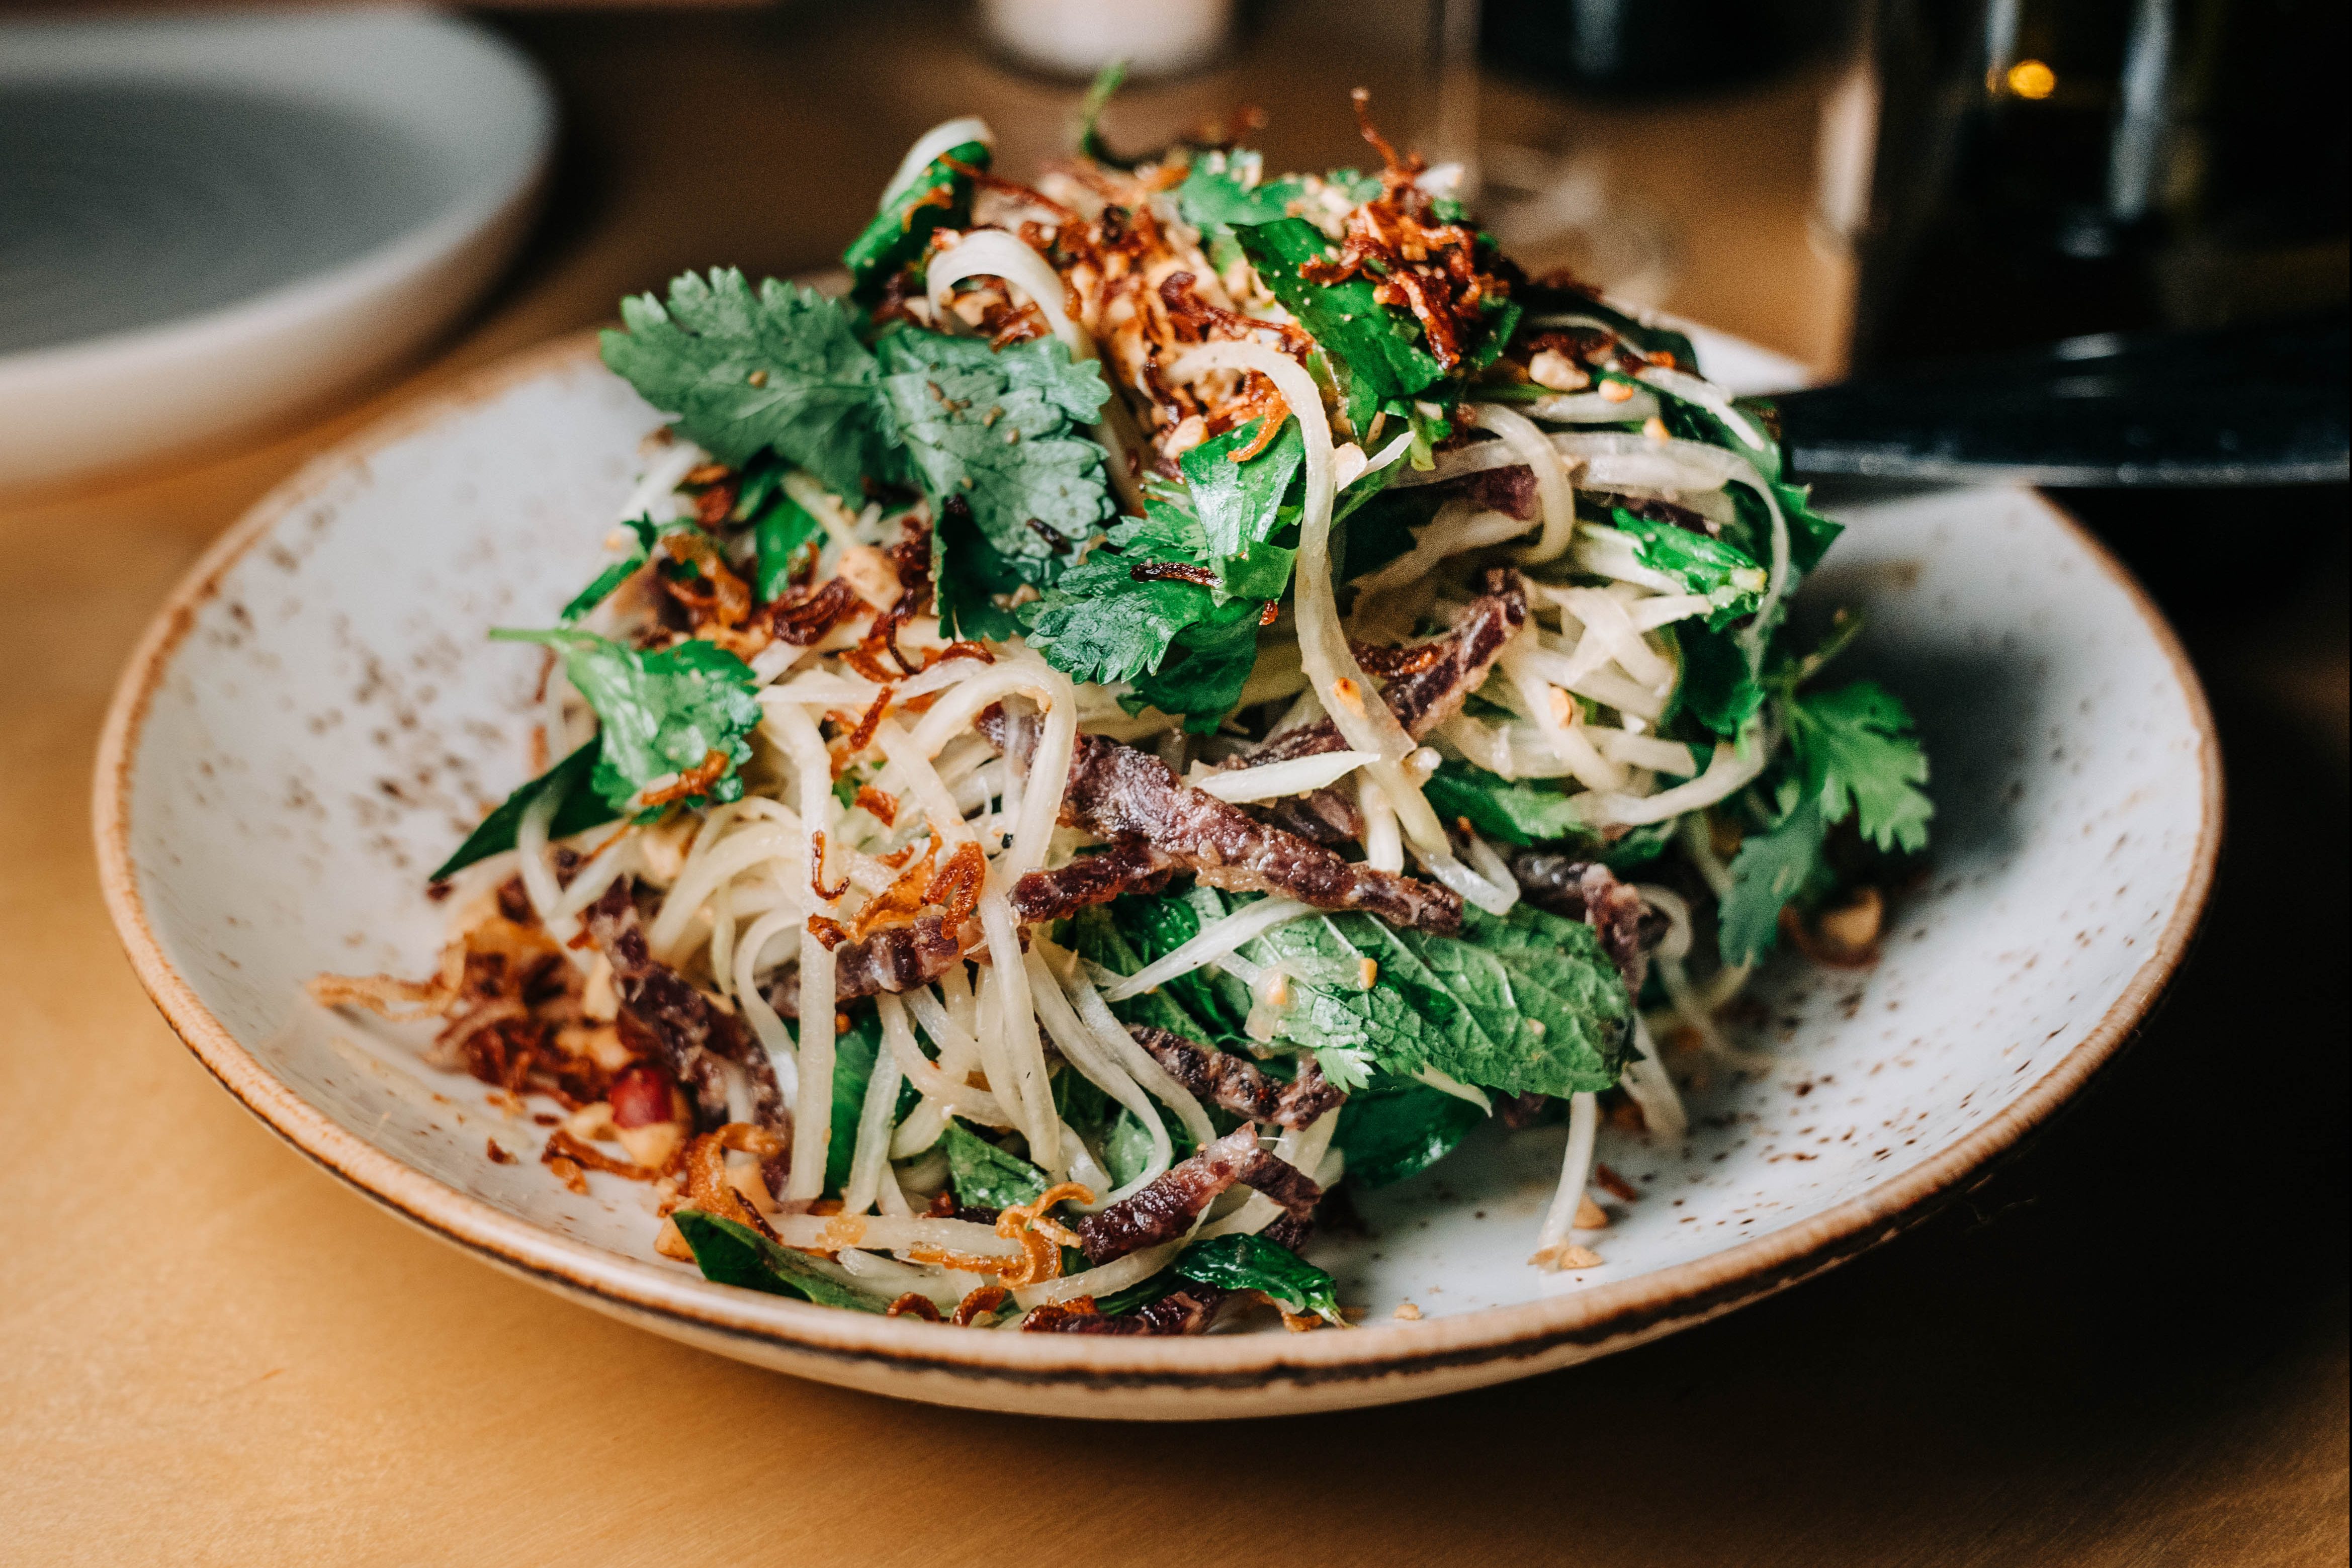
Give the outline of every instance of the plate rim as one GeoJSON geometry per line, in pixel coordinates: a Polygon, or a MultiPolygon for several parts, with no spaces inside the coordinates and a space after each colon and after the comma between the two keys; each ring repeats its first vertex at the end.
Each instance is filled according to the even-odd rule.
{"type": "Polygon", "coordinates": [[[197,617],[232,568],[287,515],[374,452],[543,376],[595,361],[593,332],[562,337],[481,368],[338,442],[275,487],[209,545],[173,586],[142,634],[108,703],[92,782],[93,826],[101,895],[136,976],[170,1026],[207,1070],[257,1119],[307,1158],[374,1202],[475,1257],[608,1310],[649,1314],[700,1339],[740,1340],[878,1373],[940,1373],[970,1382],[1116,1390],[1239,1391],[1279,1380],[1304,1386],[1399,1380],[1374,1399],[1414,1396],[1413,1377],[1661,1335],[1775,1291],[1886,1241],[1928,1215],[2054,1114],[2132,1037],[2185,956],[2209,901],[2221,847],[2224,789],[2219,737],[2202,683],[2171,627],[2132,574],[2072,516],[2037,493],[2031,497],[2124,592],[2179,680],[2197,737],[2200,819],[2188,880],[2147,955],[2114,1003],[2062,1058],[2009,1105],[1937,1153],[1809,1218],[1702,1258],[1576,1292],[1417,1322],[1370,1323],[1345,1333],[1220,1335],[1170,1339],[979,1334],[916,1321],[887,1320],[719,1286],[551,1232],[427,1175],[342,1128],[272,1074],[200,1000],[149,926],[130,844],[132,770],[151,701],[197,617]]]}

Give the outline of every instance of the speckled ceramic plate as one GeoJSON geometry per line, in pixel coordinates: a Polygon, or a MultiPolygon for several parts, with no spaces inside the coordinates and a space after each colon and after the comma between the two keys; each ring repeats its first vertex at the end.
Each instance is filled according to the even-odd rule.
{"type": "Polygon", "coordinates": [[[2064,516],[2021,490],[1935,491],[1862,505],[1808,598],[1865,606],[1872,628],[1853,661],[1913,700],[1933,751],[1939,810],[1933,878],[1897,907],[1880,963],[1865,973],[1777,969],[1755,1040],[1780,1064],[1765,1079],[1719,1079],[1698,1096],[1699,1130],[1680,1151],[1606,1131],[1601,1157],[1641,1189],[1593,1241],[1602,1267],[1547,1278],[1526,1265],[1563,1134],[1487,1138],[1367,1205],[1372,1235],[1317,1245],[1367,1326],[1295,1336],[1276,1329],[1162,1342],[979,1332],[844,1312],[714,1285],[654,1255],[646,1190],[606,1177],[577,1198],[533,1163],[493,1163],[487,1143],[529,1151],[536,1131],[490,1107],[471,1079],[427,1072],[405,1042],[310,1007],[299,984],[317,970],[427,972],[439,931],[420,879],[481,810],[524,776],[533,658],[483,643],[489,624],[545,619],[587,570],[654,416],[577,342],[537,352],[319,460],[226,533],[178,588],[133,656],[111,709],[97,773],[96,827],[106,896],[136,970],[175,1029],[234,1095],[319,1163],[395,1212],[489,1262],[659,1332],[797,1375],[940,1403],[1102,1417],[1226,1416],[1353,1405],[1428,1395],[1558,1368],[1690,1325],[1801,1279],[1896,1234],[2048,1116],[2126,1039],[2178,961],[2206,897],[2221,823],[2218,752],[2200,690],[2170,633],[2117,565],[2064,516]]]}

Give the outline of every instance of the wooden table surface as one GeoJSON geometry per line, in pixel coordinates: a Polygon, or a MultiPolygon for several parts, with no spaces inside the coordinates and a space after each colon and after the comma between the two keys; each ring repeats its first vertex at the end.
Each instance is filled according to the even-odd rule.
{"type": "MultiPolygon", "coordinates": [[[[2184,623],[2221,710],[2232,795],[2231,837],[2209,931],[2158,1019],[2073,1111],[1965,1206],[1830,1277],[1651,1348],[1515,1385],[1407,1407],[1211,1428],[1085,1426],[901,1405],[767,1374],[635,1331],[485,1268],[342,1189],[246,1116],[177,1044],[135,984],[98,900],[88,827],[89,769],[102,706],[136,631],[204,544],[305,458],[425,387],[609,312],[616,296],[692,263],[783,271],[822,263],[915,130],[976,106],[1022,145],[1046,146],[1066,95],[973,58],[928,13],[886,5],[836,25],[829,13],[515,18],[509,28],[558,78],[571,120],[552,216],[503,289],[421,369],[238,450],[0,508],[0,1560],[29,1563],[927,1563],[1029,1560],[1186,1564],[1236,1552],[1286,1563],[2342,1563],[2347,1554],[2346,786],[2342,535],[2301,595],[2184,623]]],[[[1490,94],[1491,121],[1605,151],[1676,227],[1681,279],[1669,303],[1821,363],[1835,359],[1836,275],[1803,241],[1815,81],[1684,108],[1568,114],[1526,94],[1490,94]]],[[[1300,83],[1268,63],[1321,57],[1286,46],[1225,77],[1137,100],[1137,132],[1199,100],[1254,96],[1277,109],[1276,158],[1346,150],[1300,121],[1340,113],[1337,76],[1300,83]]]]}

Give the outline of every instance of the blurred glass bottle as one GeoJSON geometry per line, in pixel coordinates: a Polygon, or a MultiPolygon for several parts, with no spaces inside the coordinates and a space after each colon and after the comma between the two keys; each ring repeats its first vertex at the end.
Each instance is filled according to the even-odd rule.
{"type": "Polygon", "coordinates": [[[2342,304],[2347,290],[2347,120],[2341,79],[2347,9],[2320,0],[1876,0],[1861,11],[1853,73],[1824,115],[1821,223],[1832,239],[1852,244],[1858,265],[1852,359],[1856,366],[2039,342],[2086,333],[2271,319],[2342,304]]]}

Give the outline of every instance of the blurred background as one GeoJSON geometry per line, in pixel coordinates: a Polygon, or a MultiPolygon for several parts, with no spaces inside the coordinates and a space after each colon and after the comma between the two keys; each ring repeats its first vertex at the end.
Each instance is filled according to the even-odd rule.
{"type": "MultiPolygon", "coordinates": [[[[1820,381],[2118,333],[2260,333],[2342,321],[2347,289],[2347,6],[2335,0],[849,0],[337,13],[0,3],[0,535],[22,544],[0,575],[0,648],[31,677],[0,690],[0,730],[65,758],[25,800],[68,802],[52,837],[79,846],[82,760],[128,640],[202,544],[303,460],[401,401],[512,352],[611,320],[618,298],[713,263],[783,276],[832,267],[911,140],[950,115],[985,116],[1015,174],[1064,153],[1084,82],[1114,58],[1134,68],[1102,127],[1125,150],[1257,111],[1269,168],[1365,164],[1346,94],[1361,84],[1391,137],[1464,167],[1487,226],[1533,270],[1565,267],[1627,300],[1706,322],[1790,356],[1820,381]],[[102,540],[111,569],[86,604],[56,594],[57,543],[102,540]]],[[[1292,1436],[1487,1453],[1497,1418],[1521,1435],[1546,1428],[1570,1389],[1598,1421],[1574,1464],[1522,1441],[1501,1472],[1551,1497],[1573,1469],[1611,1499],[1671,1481],[1671,1504],[1794,1540],[1878,1541],[1881,1562],[2201,1562],[2199,1531],[2260,1529],[2263,1477],[2340,1453],[2345,1370],[2347,487],[2336,482],[2060,492],[2146,582],[2179,628],[2214,700],[2231,773],[2231,841],[2207,933],[2165,1014],[2063,1126],[1925,1235],[1706,1331],[1516,1392],[1284,1428],[1292,1436]],[[1902,1532],[1942,1528],[1940,1554],[1902,1532]]],[[[936,1412],[892,1411],[904,1441],[875,1464],[903,1468],[942,1432],[1015,1432],[936,1412]]],[[[2317,1539],[2341,1562],[2341,1468],[2294,1494],[2334,1498],[2317,1539]]],[[[1140,1475],[1158,1456],[1150,1434],[1102,1436],[1140,1475]]],[[[121,967],[93,912],[73,939],[121,967]]],[[[801,1390],[815,1408],[847,1410],[855,1396],[801,1390]]]]}

